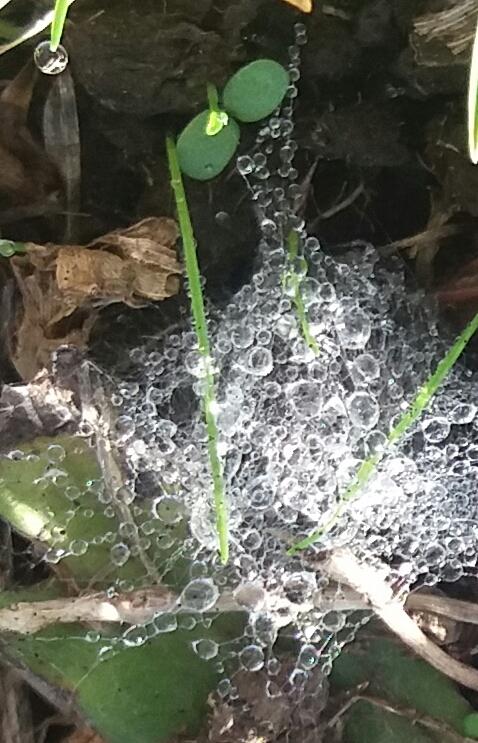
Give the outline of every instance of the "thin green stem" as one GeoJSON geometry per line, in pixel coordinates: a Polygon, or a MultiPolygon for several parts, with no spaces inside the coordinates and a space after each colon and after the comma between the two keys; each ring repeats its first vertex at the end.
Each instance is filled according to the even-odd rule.
{"type": "Polygon", "coordinates": [[[208,103],[210,111],[218,113],[220,111],[219,104],[219,100],[217,87],[213,83],[207,82],[207,93],[208,103]]]}
{"type": "MultiPolygon", "coordinates": [[[[298,258],[299,248],[299,236],[298,231],[292,228],[289,233],[287,239],[289,269],[285,276],[285,280],[289,285],[292,290],[295,308],[302,335],[308,347],[317,355],[320,353],[320,349],[316,341],[311,332],[306,309],[301,292],[301,279],[295,270],[294,265],[298,258]]],[[[305,263],[305,259],[302,259],[305,263]]]]}
{"type": "Polygon", "coordinates": [[[69,0],[56,0],[54,8],[54,13],[51,28],[50,48],[52,52],[56,51],[61,41],[64,26],[67,14],[68,8],[70,4],[69,0]]]}
{"type": "Polygon", "coordinates": [[[209,115],[206,128],[206,133],[210,136],[216,136],[228,123],[229,118],[227,113],[219,108],[219,98],[217,89],[215,85],[208,82],[207,85],[207,93],[209,109],[209,115]]]}
{"type": "Polygon", "coordinates": [[[410,427],[414,424],[430,402],[462,353],[468,343],[478,329],[478,312],[456,340],[445,356],[439,363],[434,372],[420,389],[406,411],[401,416],[387,437],[387,443],[380,452],[374,453],[361,464],[352,481],[340,498],[336,508],[328,520],[321,528],[314,531],[305,538],[296,543],[287,552],[292,555],[310,546],[317,541],[335,525],[350,501],[357,496],[374,473],[377,467],[392,446],[398,442],[410,427]]]}
{"type": "Polygon", "coordinates": [[[168,136],[166,140],[166,144],[171,184],[174,193],[183,247],[186,272],[188,280],[191,307],[199,351],[204,367],[202,401],[207,433],[208,454],[212,479],[217,531],[219,540],[219,551],[223,564],[227,563],[229,550],[228,541],[228,513],[221,462],[218,451],[218,431],[216,417],[216,401],[215,386],[205,310],[194,234],[174,140],[168,136]]]}

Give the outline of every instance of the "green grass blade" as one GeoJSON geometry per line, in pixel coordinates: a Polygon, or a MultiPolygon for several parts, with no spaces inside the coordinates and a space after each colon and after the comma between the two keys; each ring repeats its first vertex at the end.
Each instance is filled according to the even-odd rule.
{"type": "Polygon", "coordinates": [[[68,0],[56,0],[54,8],[54,13],[51,28],[51,32],[50,47],[52,51],[56,51],[61,41],[64,26],[70,1],[68,0]]]}
{"type": "Polygon", "coordinates": [[[177,155],[176,145],[171,137],[167,137],[166,145],[171,183],[175,198],[179,223],[183,244],[186,273],[188,280],[192,313],[199,350],[204,366],[203,391],[203,409],[207,432],[209,461],[213,485],[213,490],[220,555],[224,565],[228,559],[228,516],[221,462],[218,451],[218,432],[215,412],[216,400],[214,378],[199,267],[197,257],[195,239],[177,155]]]}
{"type": "Polygon", "coordinates": [[[478,98],[478,24],[477,26],[474,39],[470,69],[468,93],[468,145],[470,158],[473,164],[478,164],[478,112],[477,108],[478,98]]]}
{"type": "Polygon", "coordinates": [[[301,278],[296,272],[294,268],[294,264],[298,258],[299,250],[299,234],[295,229],[291,229],[287,237],[287,241],[289,268],[284,277],[285,282],[292,290],[294,304],[298,321],[302,335],[308,347],[317,355],[320,353],[320,349],[316,341],[311,332],[306,309],[301,292],[301,278]]]}
{"type": "Polygon", "coordinates": [[[439,363],[435,371],[427,381],[420,389],[406,411],[402,415],[388,435],[387,444],[382,451],[374,453],[361,464],[352,481],[340,497],[336,508],[329,519],[321,528],[314,531],[306,537],[293,545],[287,552],[292,555],[310,546],[317,541],[335,525],[350,501],[357,496],[373,474],[391,446],[398,442],[410,427],[415,423],[427,406],[462,353],[468,343],[478,329],[478,312],[456,340],[445,356],[439,363]]]}

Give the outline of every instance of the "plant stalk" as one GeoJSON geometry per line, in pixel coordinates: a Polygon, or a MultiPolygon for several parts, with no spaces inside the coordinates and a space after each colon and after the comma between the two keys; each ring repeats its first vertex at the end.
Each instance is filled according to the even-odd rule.
{"type": "Polygon", "coordinates": [[[51,28],[50,48],[52,52],[55,52],[60,44],[66,19],[68,8],[70,3],[69,0],[56,0],[54,8],[54,13],[51,28]]]}
{"type": "Polygon", "coordinates": [[[432,399],[462,353],[468,343],[478,329],[478,312],[458,337],[443,359],[439,363],[435,371],[418,392],[406,411],[401,416],[396,424],[389,433],[386,444],[381,451],[374,453],[363,462],[358,469],[352,481],[341,496],[334,512],[324,525],[296,543],[288,550],[288,554],[293,555],[315,543],[335,525],[350,501],[357,496],[375,472],[377,467],[393,445],[397,443],[411,426],[415,423],[432,399]]]}
{"type": "Polygon", "coordinates": [[[293,227],[288,234],[287,239],[288,257],[290,268],[285,277],[292,289],[295,308],[302,335],[308,347],[318,356],[321,350],[311,332],[307,315],[307,311],[302,297],[300,288],[301,280],[295,271],[294,264],[298,257],[299,243],[299,234],[293,227]]]}
{"type": "Polygon", "coordinates": [[[172,188],[174,193],[183,247],[186,272],[188,280],[191,307],[199,351],[204,367],[202,400],[203,410],[206,425],[208,454],[213,485],[213,491],[220,556],[223,564],[227,563],[229,550],[228,541],[228,513],[221,462],[218,451],[218,432],[216,416],[216,398],[214,377],[199,267],[197,257],[195,239],[177,154],[176,146],[172,137],[168,136],[166,140],[166,147],[172,188]]]}

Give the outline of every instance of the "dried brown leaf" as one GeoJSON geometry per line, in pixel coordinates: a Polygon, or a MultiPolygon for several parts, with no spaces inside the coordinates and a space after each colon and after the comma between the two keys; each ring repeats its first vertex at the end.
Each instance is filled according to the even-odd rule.
{"type": "Polygon", "coordinates": [[[305,13],[311,13],[313,9],[313,0],[284,0],[284,1],[305,13]]]}
{"type": "Polygon", "coordinates": [[[176,223],[172,219],[154,217],[146,219],[124,230],[117,230],[95,240],[87,246],[67,246],[26,244],[26,253],[12,256],[11,264],[23,305],[15,320],[11,353],[12,361],[23,379],[32,379],[39,370],[48,364],[52,351],[63,345],[70,345],[84,350],[100,308],[119,301],[133,307],[143,306],[149,301],[162,300],[178,292],[181,267],[176,256],[175,244],[178,234],[176,223]]]}

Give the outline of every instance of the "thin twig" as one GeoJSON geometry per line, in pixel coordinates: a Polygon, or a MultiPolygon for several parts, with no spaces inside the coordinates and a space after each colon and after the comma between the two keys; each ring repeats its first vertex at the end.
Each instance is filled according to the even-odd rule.
{"type": "Polygon", "coordinates": [[[461,685],[478,691],[478,670],[470,667],[453,658],[439,648],[423,633],[404,609],[403,601],[396,597],[385,579],[385,574],[374,567],[360,563],[348,550],[336,550],[330,554],[325,564],[326,572],[337,581],[346,583],[363,596],[377,615],[387,626],[394,633],[410,648],[432,666],[461,685]]]}
{"type": "Polygon", "coordinates": [[[442,595],[416,592],[409,595],[406,604],[406,608],[410,610],[432,613],[447,617],[456,621],[478,625],[478,604],[452,598],[442,595]]]}
{"type": "Polygon", "coordinates": [[[143,624],[151,620],[156,613],[174,610],[177,606],[177,595],[165,586],[155,586],[154,588],[142,589],[108,598],[104,592],[75,597],[68,597],[36,602],[21,602],[0,610],[0,632],[14,632],[26,635],[35,633],[49,625],[61,623],[116,623],[143,624]]]}

